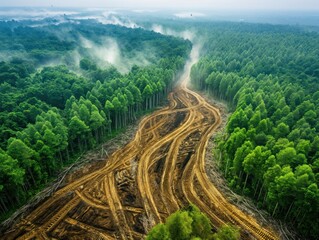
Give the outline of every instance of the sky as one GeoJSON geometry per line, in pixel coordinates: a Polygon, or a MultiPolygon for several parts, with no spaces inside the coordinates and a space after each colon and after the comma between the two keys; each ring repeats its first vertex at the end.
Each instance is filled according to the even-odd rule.
{"type": "Polygon", "coordinates": [[[141,9],[185,9],[189,10],[196,9],[215,10],[213,9],[236,10],[244,9],[248,10],[252,9],[265,10],[319,10],[319,0],[89,0],[91,1],[85,0],[0,0],[0,7],[13,6],[21,7],[28,6],[36,6],[47,7],[51,6],[56,7],[95,7],[118,8],[141,9]]]}

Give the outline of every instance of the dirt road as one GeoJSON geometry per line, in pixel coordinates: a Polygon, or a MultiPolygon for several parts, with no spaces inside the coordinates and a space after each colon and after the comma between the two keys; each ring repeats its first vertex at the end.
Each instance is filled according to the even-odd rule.
{"type": "Polygon", "coordinates": [[[219,126],[221,122],[220,114],[218,109],[210,105],[198,94],[188,89],[187,84],[191,65],[196,61],[198,50],[195,46],[192,52],[191,60],[186,65],[184,74],[178,86],[169,96],[169,107],[162,109],[143,119],[135,136],[131,142],[108,158],[103,168],[82,177],[55,192],[53,196],[44,202],[24,219],[14,226],[12,230],[5,235],[3,239],[141,239],[154,224],[165,221],[165,218],[178,209],[192,202],[208,215],[215,227],[230,222],[239,226],[242,230],[242,239],[279,239],[273,232],[260,226],[255,219],[245,214],[233,205],[229,203],[209,180],[206,174],[204,157],[208,141],[211,135],[219,126]]]}

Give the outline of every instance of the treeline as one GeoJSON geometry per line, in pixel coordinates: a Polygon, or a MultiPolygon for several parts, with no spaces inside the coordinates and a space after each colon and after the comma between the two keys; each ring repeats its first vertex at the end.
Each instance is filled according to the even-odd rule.
{"type": "Polygon", "coordinates": [[[62,39],[53,33],[46,30],[45,23],[42,23],[44,27],[35,27],[26,25],[23,21],[0,21],[0,61],[22,59],[34,65],[42,65],[56,59],[60,61],[73,50],[75,50],[78,44],[72,40],[62,39]]]}
{"type": "MultiPolygon", "coordinates": [[[[187,50],[192,43],[169,36],[166,36],[139,28],[132,29],[115,25],[105,25],[93,20],[78,20],[79,24],[76,24],[72,21],[59,24],[54,24],[49,20],[44,20],[31,22],[27,20],[23,21],[0,21],[0,61],[19,61],[23,60],[29,64],[37,67],[41,67],[45,65],[59,64],[68,66],[69,69],[78,70],[78,62],[79,58],[89,58],[97,62],[96,51],[103,49],[107,53],[106,48],[112,53],[113,50],[106,40],[112,39],[116,44],[119,49],[121,57],[126,60],[127,64],[133,61],[138,63],[137,59],[145,61],[149,63],[155,63],[162,58],[168,58],[178,56],[186,57],[187,50]]],[[[107,64],[107,61],[99,59],[103,64],[107,64]]]]}
{"type": "Polygon", "coordinates": [[[164,58],[158,58],[155,63],[145,67],[134,66],[128,74],[122,75],[113,67],[106,69],[101,69],[91,60],[85,58],[80,61],[82,76],[73,73],[66,66],[46,67],[37,71],[32,63],[21,60],[16,60],[9,62],[0,62],[0,125],[0,212],[3,217],[14,208],[23,204],[54,176],[59,170],[76,156],[102,142],[118,129],[125,127],[129,123],[135,120],[136,116],[159,105],[166,99],[167,93],[171,88],[176,75],[183,66],[190,49],[190,43],[179,39],[160,37],[161,41],[170,47],[170,53],[164,58]],[[183,45],[183,51],[176,45],[174,41],[183,45]],[[176,46],[176,52],[171,47],[176,46]]]}
{"type": "Polygon", "coordinates": [[[319,109],[319,66],[317,61],[319,54],[319,33],[308,33],[290,27],[275,27],[271,32],[271,25],[256,25],[251,32],[252,25],[234,24],[228,29],[225,24],[224,31],[220,32],[221,24],[216,27],[212,26],[206,27],[207,33],[210,37],[206,44],[209,54],[198,63],[192,70],[192,80],[195,86],[199,89],[208,91],[216,97],[227,101],[234,111],[228,121],[225,133],[219,137],[216,157],[220,156],[221,167],[231,187],[238,192],[249,196],[255,200],[259,207],[267,209],[270,214],[285,221],[298,231],[303,238],[314,239],[319,238],[319,223],[317,219],[319,212],[319,127],[318,123],[319,109]],[[277,32],[278,28],[285,29],[281,32],[277,32]]]}
{"type": "Polygon", "coordinates": [[[191,240],[195,239],[216,240],[235,240],[240,239],[240,232],[238,228],[234,226],[228,225],[224,225],[218,229],[218,231],[214,233],[211,226],[212,226],[210,221],[208,217],[203,213],[194,205],[191,205],[186,208],[178,211],[172,214],[166,219],[165,223],[161,223],[153,227],[147,235],[146,240],[191,240]]]}
{"type": "Polygon", "coordinates": [[[37,116],[43,112],[48,111],[51,107],[55,107],[59,109],[63,109],[67,100],[72,96],[79,98],[87,93],[94,85],[94,81],[80,77],[75,74],[70,72],[65,66],[51,67],[47,67],[38,72],[26,62],[21,62],[17,63],[13,62],[0,62],[0,119],[1,123],[0,130],[0,147],[4,149],[7,145],[7,140],[11,137],[16,136],[16,132],[22,130],[30,123],[35,123],[37,116]]]}

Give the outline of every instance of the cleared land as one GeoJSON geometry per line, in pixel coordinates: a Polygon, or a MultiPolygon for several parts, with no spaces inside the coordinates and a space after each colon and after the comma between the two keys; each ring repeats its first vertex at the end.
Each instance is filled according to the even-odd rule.
{"type": "Polygon", "coordinates": [[[263,227],[253,218],[247,215],[228,202],[206,175],[204,158],[209,138],[219,126],[221,122],[219,110],[209,104],[198,94],[190,90],[186,86],[192,61],[186,65],[185,72],[179,85],[169,96],[169,107],[162,109],[143,119],[133,140],[123,148],[115,152],[107,159],[103,167],[74,181],[57,191],[25,218],[13,227],[13,231],[8,232],[3,239],[141,239],[153,225],[162,221],[172,213],[182,207],[192,202],[208,215],[215,228],[229,222],[242,227],[242,239],[278,239],[277,235],[270,230],[263,227]]]}

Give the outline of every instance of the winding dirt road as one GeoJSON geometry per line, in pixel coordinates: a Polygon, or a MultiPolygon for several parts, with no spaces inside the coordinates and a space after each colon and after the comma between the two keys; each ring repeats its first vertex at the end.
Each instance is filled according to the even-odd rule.
{"type": "Polygon", "coordinates": [[[184,73],[178,86],[169,96],[170,107],[162,109],[143,119],[135,136],[131,142],[108,158],[104,167],[80,178],[57,191],[48,199],[21,221],[13,227],[14,231],[9,232],[1,239],[141,239],[154,224],[164,221],[167,216],[192,202],[207,214],[216,228],[228,222],[239,226],[242,230],[242,239],[278,239],[277,235],[269,229],[261,227],[254,218],[245,214],[236,207],[228,202],[225,198],[209,180],[206,174],[204,158],[208,140],[221,123],[220,111],[209,104],[198,94],[188,89],[186,85],[189,78],[190,68],[197,58],[198,50],[195,46],[192,52],[190,61],[186,64],[184,73]]]}

